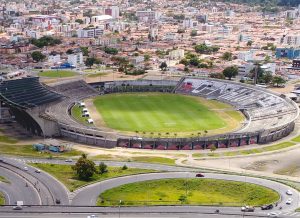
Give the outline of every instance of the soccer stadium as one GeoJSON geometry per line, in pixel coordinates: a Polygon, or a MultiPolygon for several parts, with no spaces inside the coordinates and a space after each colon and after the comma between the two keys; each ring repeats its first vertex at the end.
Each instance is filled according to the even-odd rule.
{"type": "Polygon", "coordinates": [[[41,83],[38,77],[31,77],[22,79],[3,81],[0,87],[2,105],[7,106],[13,118],[32,134],[47,137],[60,137],[76,142],[109,148],[116,147],[168,150],[191,150],[210,149],[213,145],[217,148],[223,148],[268,143],[283,138],[293,131],[295,119],[299,116],[299,110],[296,104],[288,98],[258,87],[226,80],[220,80],[204,78],[184,77],[179,80],[141,80],[101,82],[88,84],[82,80],[71,80],[48,85],[41,83]]]}

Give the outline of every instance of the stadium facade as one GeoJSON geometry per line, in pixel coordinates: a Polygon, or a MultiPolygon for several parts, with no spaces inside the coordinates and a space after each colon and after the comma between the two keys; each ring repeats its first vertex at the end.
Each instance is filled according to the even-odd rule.
{"type": "Polygon", "coordinates": [[[295,122],[299,114],[299,108],[293,101],[283,95],[279,95],[262,88],[230,81],[204,78],[184,77],[180,81],[166,80],[150,80],[116,81],[87,84],[81,80],[65,81],[50,87],[40,83],[37,77],[5,81],[0,84],[0,99],[2,103],[8,106],[13,117],[25,128],[33,134],[48,137],[62,137],[80,143],[111,148],[117,146],[131,148],[171,150],[193,150],[210,148],[214,145],[218,148],[235,147],[253,144],[263,144],[278,140],[288,135],[294,130],[295,122]],[[134,136],[130,137],[105,128],[90,127],[76,121],[71,115],[71,108],[77,103],[85,99],[115,92],[166,92],[203,97],[209,99],[214,99],[231,105],[244,114],[246,119],[241,128],[235,132],[205,137],[181,138],[142,138],[134,136]]]}

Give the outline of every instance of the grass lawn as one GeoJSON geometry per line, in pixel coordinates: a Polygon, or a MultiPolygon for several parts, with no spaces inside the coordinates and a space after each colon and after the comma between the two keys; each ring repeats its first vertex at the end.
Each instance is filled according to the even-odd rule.
{"type": "Polygon", "coordinates": [[[5,178],[6,177],[0,176],[0,182],[6,183],[10,183],[10,181],[5,178]]]}
{"type": "Polygon", "coordinates": [[[163,179],[161,180],[156,180],[133,183],[120,186],[106,191],[100,195],[97,204],[99,206],[108,206],[116,204],[121,199],[124,205],[163,205],[180,204],[205,205],[219,205],[234,206],[249,205],[256,206],[274,202],[279,199],[278,193],[270,189],[258,185],[247,183],[231,181],[208,179],[163,179]],[[179,201],[180,197],[184,197],[182,201],[179,201]]]}
{"type": "Polygon", "coordinates": [[[292,142],[284,142],[273,145],[260,148],[250,149],[238,151],[221,152],[216,153],[213,155],[212,155],[209,153],[194,153],[192,156],[195,158],[201,158],[207,156],[211,156],[216,157],[216,155],[220,157],[223,156],[228,156],[226,157],[241,155],[259,154],[260,153],[274,151],[290,147],[295,145],[295,142],[291,141],[292,142]]]}
{"type": "Polygon", "coordinates": [[[31,164],[31,165],[39,168],[49,173],[55,177],[63,183],[70,191],[74,191],[80,187],[99,181],[101,181],[112,178],[117,177],[128,175],[139,174],[144,173],[157,172],[159,171],[145,169],[131,168],[126,169],[128,170],[123,170],[119,167],[108,167],[108,172],[102,175],[95,173],[93,177],[88,181],[83,181],[78,179],[74,173],[70,165],[45,164],[39,163],[33,163],[35,164],[31,164]]]}
{"type": "Polygon", "coordinates": [[[300,142],[300,136],[298,136],[294,138],[291,140],[294,142],[300,142]]]}
{"type": "Polygon", "coordinates": [[[3,194],[3,193],[0,192],[0,205],[4,205],[5,203],[5,198],[3,194]]]}
{"type": "MultiPolygon", "coordinates": [[[[168,158],[164,157],[152,156],[138,156],[128,157],[124,156],[107,154],[102,154],[104,155],[98,155],[91,157],[91,159],[96,160],[109,160],[120,161],[135,162],[152,163],[168,165],[175,165],[175,159],[168,158]]],[[[141,155],[143,155],[142,153],[141,155]]]]}
{"type": "Polygon", "coordinates": [[[82,107],[79,107],[79,105],[76,105],[72,107],[71,110],[71,115],[79,122],[84,124],[88,126],[93,126],[93,124],[89,124],[87,121],[88,117],[82,117],[82,107]]]}
{"type": "Polygon", "coordinates": [[[77,75],[79,74],[74,71],[68,70],[46,70],[42,72],[40,72],[39,71],[38,76],[45,77],[57,78],[62,77],[72,77],[77,75]]]}
{"type": "Polygon", "coordinates": [[[87,77],[94,78],[108,75],[108,73],[91,73],[90,75],[89,73],[87,77]]]}
{"type": "MultiPolygon", "coordinates": [[[[168,137],[166,133],[178,133],[178,136],[185,136],[198,133],[206,130],[210,133],[223,132],[227,132],[233,130],[239,125],[240,117],[236,120],[238,112],[232,109],[231,113],[227,113],[230,109],[226,108],[226,113],[221,114],[218,107],[226,107],[215,102],[190,96],[186,96],[175,94],[149,93],[131,93],[129,94],[111,94],[98,97],[94,100],[94,104],[98,111],[101,115],[105,123],[109,128],[132,133],[137,131],[140,134],[156,137],[155,133],[161,132],[164,137],[168,137]],[[232,123],[237,124],[232,126],[232,123]],[[239,123],[233,122],[233,120],[239,123]]],[[[174,137],[174,134],[168,135],[174,137]]]]}
{"type": "Polygon", "coordinates": [[[0,143],[14,144],[18,142],[18,140],[14,138],[4,135],[0,135],[0,143]]]}
{"type": "Polygon", "coordinates": [[[40,158],[47,158],[51,156],[54,158],[57,157],[63,157],[80,156],[82,152],[76,151],[78,150],[73,150],[62,153],[56,153],[50,152],[52,153],[41,152],[35,151],[32,146],[33,145],[18,145],[4,144],[0,144],[0,153],[2,154],[18,156],[24,156],[40,158]]]}

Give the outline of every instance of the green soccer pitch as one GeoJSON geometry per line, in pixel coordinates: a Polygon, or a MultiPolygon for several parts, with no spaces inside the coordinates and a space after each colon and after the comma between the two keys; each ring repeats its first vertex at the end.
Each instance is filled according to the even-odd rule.
{"type": "Polygon", "coordinates": [[[174,94],[156,93],[134,93],[118,94],[120,93],[101,96],[94,99],[94,105],[99,113],[102,120],[106,127],[119,131],[123,133],[142,135],[150,137],[164,137],[199,136],[216,134],[233,131],[240,127],[241,122],[244,120],[244,116],[229,105],[216,101],[197,97],[174,94]]]}

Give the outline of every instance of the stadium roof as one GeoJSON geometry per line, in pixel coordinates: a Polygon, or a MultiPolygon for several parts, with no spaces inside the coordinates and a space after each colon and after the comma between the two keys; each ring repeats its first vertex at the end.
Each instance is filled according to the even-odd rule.
{"type": "Polygon", "coordinates": [[[9,104],[13,104],[23,108],[31,108],[52,102],[60,99],[62,96],[45,88],[39,81],[39,77],[32,77],[26,78],[21,79],[4,81],[0,85],[0,97],[9,104]]]}

